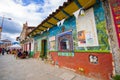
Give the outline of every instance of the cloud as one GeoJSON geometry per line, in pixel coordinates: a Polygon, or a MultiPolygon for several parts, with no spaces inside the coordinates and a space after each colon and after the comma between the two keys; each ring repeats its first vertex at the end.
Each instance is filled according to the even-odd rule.
{"type": "MultiPolygon", "coordinates": [[[[3,31],[4,34],[4,31],[6,36],[8,36],[9,36],[8,38],[10,37],[10,38],[12,38],[15,40],[15,37],[12,37],[11,36],[13,36],[11,34],[18,34],[19,37],[20,33],[20,32],[23,26],[23,22],[24,24],[27,20],[29,26],[36,26],[40,24],[45,18],[49,16],[49,14],[50,14],[56,10],[59,6],[63,5],[63,1],[64,2],[68,0],[1,0],[0,5],[0,16],[4,16],[3,15],[8,18],[8,17],[12,18],[12,21],[9,21],[5,20],[4,22],[4,26],[6,26],[3,31]],[[7,34],[5,33],[9,33],[9,34],[7,34]]],[[[1,21],[0,19],[0,22],[1,25],[1,21]]],[[[1,19],[2,19],[3,18],[0,18],[1,19]]]]}
{"type": "Polygon", "coordinates": [[[20,33],[22,30],[21,26],[18,24],[12,21],[9,21],[7,20],[3,22],[2,30],[3,34],[4,32],[7,33],[15,34],[16,33],[20,33]],[[4,25],[4,23],[5,23],[5,24],[4,25]]]}
{"type": "Polygon", "coordinates": [[[16,34],[6,33],[2,33],[2,39],[7,39],[14,42],[15,40],[16,42],[16,37],[20,34],[14,33],[16,34]],[[8,37],[8,35],[9,35],[9,36],[8,37]]]}

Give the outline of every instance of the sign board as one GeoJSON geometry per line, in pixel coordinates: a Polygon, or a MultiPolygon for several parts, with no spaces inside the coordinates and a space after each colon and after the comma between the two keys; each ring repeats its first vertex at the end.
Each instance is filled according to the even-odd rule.
{"type": "Polygon", "coordinates": [[[74,52],[58,52],[58,56],[74,56],[74,52]]]}
{"type": "Polygon", "coordinates": [[[77,34],[78,38],[78,46],[81,47],[86,47],[95,46],[99,46],[98,41],[97,32],[96,28],[95,19],[93,8],[91,8],[87,10],[86,9],[85,16],[80,16],[80,14],[77,20],[77,30],[78,36],[77,34]]]}
{"type": "Polygon", "coordinates": [[[114,21],[116,32],[119,46],[120,48],[120,1],[118,0],[110,0],[110,4],[111,8],[114,21]]]}

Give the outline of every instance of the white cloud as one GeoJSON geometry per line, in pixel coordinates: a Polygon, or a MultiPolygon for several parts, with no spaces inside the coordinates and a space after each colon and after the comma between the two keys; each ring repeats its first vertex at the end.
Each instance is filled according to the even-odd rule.
{"type": "Polygon", "coordinates": [[[23,6],[19,4],[14,3],[13,1],[9,0],[3,0],[0,4],[0,14],[13,18],[13,20],[17,22],[22,25],[24,23],[25,23],[27,20],[30,25],[36,25],[34,26],[38,25],[41,20],[40,18],[41,16],[42,15],[35,12],[38,8],[38,6],[34,4],[31,4],[27,6],[23,6]],[[7,3],[5,2],[7,1],[7,3]],[[4,13],[1,13],[2,12],[4,13]],[[36,21],[33,21],[34,20],[36,21]]]}
{"type": "Polygon", "coordinates": [[[17,33],[13,35],[14,34],[6,33],[2,33],[3,37],[2,35],[2,39],[9,39],[11,41],[15,41],[16,40],[16,36],[17,38],[19,34],[17,33]],[[9,36],[8,37],[8,35],[9,35],[9,36]],[[4,38],[4,36],[5,36],[5,37],[4,38]]]}
{"type": "MultiPolygon", "coordinates": [[[[42,22],[46,17],[54,11],[61,5],[63,5],[63,1],[64,2],[68,0],[44,0],[44,4],[38,4],[32,3],[28,5],[24,6],[23,7],[24,2],[23,4],[22,0],[1,0],[0,3],[0,16],[3,16],[12,18],[12,19],[14,22],[19,24],[19,26],[20,24],[22,29],[23,22],[24,24],[27,20],[28,24],[28,25],[32,26],[36,26],[42,22]],[[37,12],[41,9],[43,11],[39,12],[37,12]]],[[[7,34],[6,35],[6,36],[9,35],[11,34],[7,34]]],[[[12,34],[11,37],[12,38],[15,38],[13,37],[12,36],[12,34]]]]}
{"type": "Polygon", "coordinates": [[[33,3],[32,3],[27,6],[24,6],[20,5],[22,4],[21,0],[16,0],[21,2],[20,3],[20,4],[15,3],[13,0],[2,0],[0,3],[0,14],[7,16],[12,18],[20,24],[21,24],[21,25],[27,21],[28,21],[28,24],[37,26],[43,19],[43,17],[46,17],[51,13],[56,10],[59,6],[60,4],[61,6],[63,2],[68,0],[45,0],[45,1],[44,5],[40,5],[33,3]],[[42,13],[35,12],[40,8],[41,8],[45,11],[42,13]]]}

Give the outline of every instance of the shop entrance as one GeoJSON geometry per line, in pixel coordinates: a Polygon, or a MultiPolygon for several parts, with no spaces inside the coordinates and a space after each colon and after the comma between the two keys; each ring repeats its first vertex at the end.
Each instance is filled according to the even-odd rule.
{"type": "Polygon", "coordinates": [[[47,40],[45,38],[43,41],[42,39],[41,46],[41,57],[43,58],[47,58],[47,40]]]}

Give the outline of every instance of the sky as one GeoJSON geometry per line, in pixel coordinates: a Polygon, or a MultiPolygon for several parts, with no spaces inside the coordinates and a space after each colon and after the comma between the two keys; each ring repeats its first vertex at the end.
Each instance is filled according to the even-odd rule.
{"type": "Polygon", "coordinates": [[[63,5],[64,2],[67,2],[67,0],[0,0],[0,26],[2,26],[2,37],[1,39],[7,39],[12,41],[13,43],[16,39],[16,37],[20,36],[20,34],[22,30],[23,24],[27,22],[28,24],[28,26],[34,26],[36,27],[45,19],[53,12],[55,12],[56,9],[58,9],[58,7],[63,5]],[[3,18],[4,15],[4,21],[1,20],[3,19],[3,18]],[[11,19],[11,20],[9,19],[10,17],[11,19]],[[2,23],[2,22],[3,22],[3,26],[2,23]]]}

